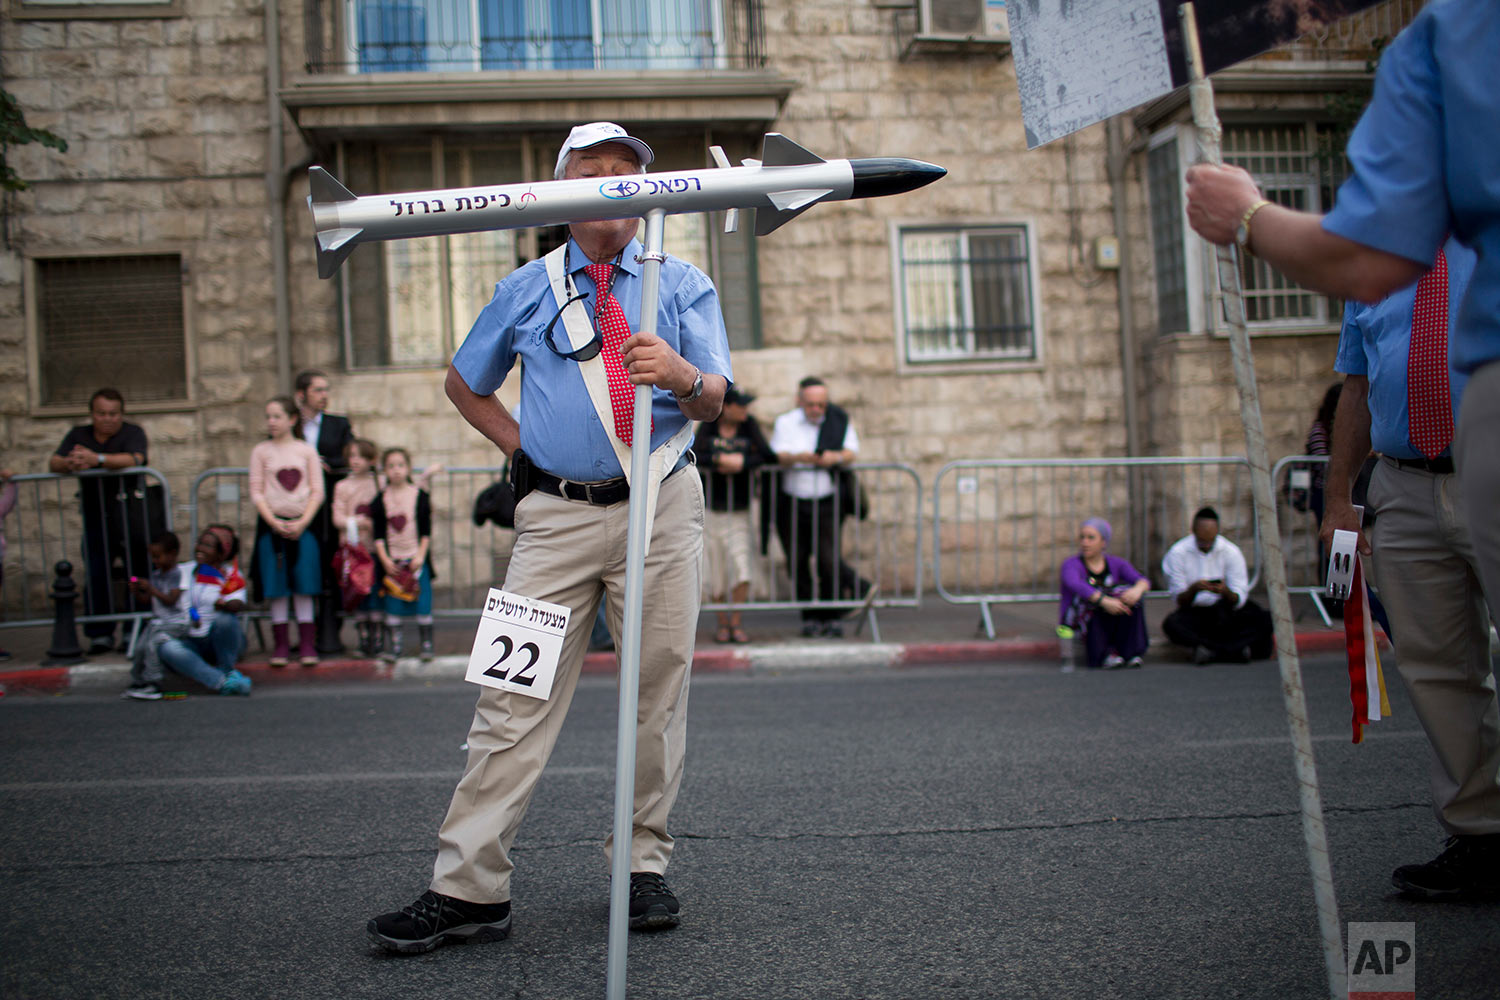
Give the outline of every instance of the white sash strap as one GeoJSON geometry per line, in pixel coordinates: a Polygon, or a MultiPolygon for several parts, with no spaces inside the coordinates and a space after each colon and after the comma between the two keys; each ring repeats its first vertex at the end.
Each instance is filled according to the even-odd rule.
{"type": "MultiPolygon", "coordinates": [[[[601,357],[597,355],[588,361],[579,363],[579,368],[591,400],[628,482],[631,475],[631,449],[616,435],[607,377],[601,357]]],[[[645,548],[648,553],[660,484],[672,470],[690,442],[692,435],[692,422],[687,420],[679,431],[650,454],[650,477],[646,494],[646,531],[645,548]]],[[[563,324],[572,350],[579,350],[593,339],[594,333],[586,300],[577,300],[562,311],[563,324]]],[[[567,243],[546,254],[545,264],[556,302],[560,307],[568,301],[563,263],[567,243]]]]}

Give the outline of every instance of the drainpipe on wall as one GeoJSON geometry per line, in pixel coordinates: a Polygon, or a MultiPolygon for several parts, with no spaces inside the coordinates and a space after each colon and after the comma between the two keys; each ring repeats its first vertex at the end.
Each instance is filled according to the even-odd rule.
{"type": "Polygon", "coordinates": [[[278,94],[281,79],[281,65],[279,23],[279,0],[265,0],[265,31],[267,50],[267,80],[268,144],[265,182],[268,204],[273,280],[277,393],[291,389],[290,332],[290,312],[288,282],[288,266],[284,209],[286,182],[283,117],[278,94]]]}
{"type": "MultiPolygon", "coordinates": [[[[1136,395],[1137,385],[1133,306],[1133,254],[1127,242],[1128,233],[1126,175],[1127,157],[1120,118],[1116,116],[1106,120],[1107,170],[1111,191],[1114,233],[1120,247],[1117,287],[1123,397],[1125,417],[1127,458],[1142,455],[1136,395]]],[[[1128,483],[1130,520],[1129,543],[1133,556],[1143,551],[1147,531],[1139,470],[1131,468],[1128,483]]],[[[1132,557],[1137,567],[1141,563],[1132,557]]]]}

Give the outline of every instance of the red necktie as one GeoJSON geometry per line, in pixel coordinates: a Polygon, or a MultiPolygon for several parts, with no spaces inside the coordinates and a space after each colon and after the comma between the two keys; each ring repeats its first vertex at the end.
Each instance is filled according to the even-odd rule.
{"type": "Polygon", "coordinates": [[[620,345],[631,335],[628,323],[622,308],[610,289],[612,264],[588,264],[585,270],[595,285],[597,300],[596,318],[603,345],[600,356],[605,368],[617,437],[628,446],[632,444],[635,387],[630,383],[621,358],[620,345]]]}
{"type": "Polygon", "coordinates": [[[1432,269],[1419,280],[1416,291],[1408,361],[1408,390],[1409,436],[1414,447],[1427,458],[1435,458],[1447,448],[1453,437],[1452,407],[1449,388],[1448,323],[1449,300],[1446,257],[1440,249],[1432,269]]]}

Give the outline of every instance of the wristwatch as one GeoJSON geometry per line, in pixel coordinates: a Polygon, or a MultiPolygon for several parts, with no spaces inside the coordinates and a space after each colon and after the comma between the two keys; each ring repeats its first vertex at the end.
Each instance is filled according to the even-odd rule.
{"type": "Polygon", "coordinates": [[[96,466],[102,468],[105,464],[105,457],[103,453],[97,453],[97,459],[96,466]]]}
{"type": "Polygon", "coordinates": [[[691,388],[687,394],[674,394],[676,400],[680,403],[690,402],[699,398],[702,394],[704,390],[704,380],[701,371],[697,373],[691,388]]]}
{"type": "Polygon", "coordinates": [[[1264,199],[1258,199],[1250,205],[1243,215],[1235,231],[1235,240],[1241,251],[1250,252],[1250,226],[1253,216],[1262,208],[1271,203],[1264,199]]]}

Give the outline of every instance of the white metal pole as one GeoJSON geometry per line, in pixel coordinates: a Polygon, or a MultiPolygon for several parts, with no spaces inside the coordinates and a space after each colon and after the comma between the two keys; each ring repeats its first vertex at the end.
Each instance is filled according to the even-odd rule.
{"type": "MultiPolygon", "coordinates": [[[[1285,709],[1293,747],[1300,796],[1302,823],[1319,919],[1329,994],[1335,1000],[1347,997],[1345,959],[1299,661],[1295,643],[1279,526],[1274,502],[1254,364],[1247,330],[1236,247],[1216,247],[1217,273],[1224,306],[1244,428],[1254,502],[1264,554],[1264,568],[1275,632],[1285,709]]],[[[1222,163],[1220,123],[1215,110],[1212,86],[1204,74],[1193,2],[1179,6],[1189,70],[1192,111],[1203,158],[1214,165],[1222,163]]]]}
{"type": "MultiPolygon", "coordinates": [[[[649,485],[652,386],[636,385],[632,431],[630,490],[623,630],[619,660],[619,698],[606,988],[608,1000],[625,1000],[630,868],[632,846],[636,748],[645,547],[648,531],[646,499],[649,485]]],[[[657,207],[646,214],[641,315],[637,334],[656,333],[665,212],[657,207]]]]}

